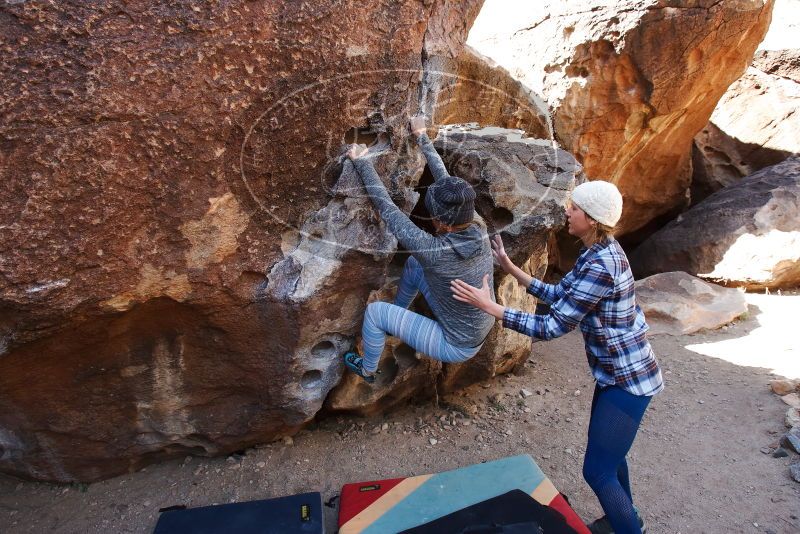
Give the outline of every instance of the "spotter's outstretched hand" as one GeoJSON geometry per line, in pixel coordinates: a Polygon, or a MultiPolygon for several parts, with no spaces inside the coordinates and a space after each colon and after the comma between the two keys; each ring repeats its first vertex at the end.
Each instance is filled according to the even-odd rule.
{"type": "Polygon", "coordinates": [[[487,306],[493,304],[488,283],[488,274],[483,276],[482,286],[479,288],[474,287],[459,279],[451,281],[451,290],[455,299],[485,310],[487,306]]]}
{"type": "Polygon", "coordinates": [[[513,263],[507,255],[500,234],[498,233],[490,240],[493,256],[497,263],[505,272],[509,273],[514,266],[513,263]]]}

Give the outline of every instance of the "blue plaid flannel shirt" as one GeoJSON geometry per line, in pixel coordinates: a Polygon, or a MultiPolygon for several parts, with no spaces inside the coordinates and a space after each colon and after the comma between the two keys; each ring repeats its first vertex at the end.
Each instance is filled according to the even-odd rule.
{"type": "Polygon", "coordinates": [[[617,241],[612,239],[583,249],[573,269],[557,285],[547,284],[534,278],[526,291],[551,306],[548,315],[530,314],[509,308],[504,311],[503,326],[542,340],[547,340],[561,336],[579,326],[583,334],[588,360],[593,376],[601,386],[616,385],[636,395],[652,396],[664,388],[661,371],[646,335],[648,328],[642,311],[635,302],[634,280],[626,255],[617,241]]]}

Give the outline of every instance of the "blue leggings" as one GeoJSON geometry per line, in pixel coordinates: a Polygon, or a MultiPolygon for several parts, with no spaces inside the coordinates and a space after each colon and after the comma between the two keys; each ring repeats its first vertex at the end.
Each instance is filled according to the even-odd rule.
{"type": "Polygon", "coordinates": [[[409,257],[405,264],[394,304],[383,302],[373,302],[367,306],[362,329],[364,357],[363,368],[372,373],[377,369],[380,357],[384,349],[386,333],[396,337],[416,350],[434,359],[447,363],[457,363],[465,361],[475,355],[481,347],[460,348],[451,344],[445,339],[443,331],[437,322],[407,309],[420,291],[428,303],[432,302],[430,290],[424,275],[422,267],[414,257],[409,257]]]}
{"type": "Polygon", "coordinates": [[[633,507],[626,456],[633,442],[651,397],[634,395],[616,386],[601,387],[596,386],[593,399],[588,434],[588,441],[583,470],[583,476],[595,493],[615,533],[620,534],[634,533],[641,534],[636,514],[633,507]]]}

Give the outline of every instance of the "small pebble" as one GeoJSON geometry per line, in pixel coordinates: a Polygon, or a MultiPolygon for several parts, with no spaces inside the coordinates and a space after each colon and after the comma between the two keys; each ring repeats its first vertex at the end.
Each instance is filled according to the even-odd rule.
{"type": "Polygon", "coordinates": [[[283,436],[283,441],[284,445],[288,446],[292,446],[294,443],[294,441],[292,437],[290,436],[285,436],[284,438],[283,436]]]}
{"type": "Polygon", "coordinates": [[[429,441],[430,445],[436,445],[438,442],[439,441],[434,438],[430,438],[429,441]]]}
{"type": "Polygon", "coordinates": [[[581,395],[581,391],[580,390],[576,390],[573,394],[573,396],[577,397],[581,395]]]}
{"type": "Polygon", "coordinates": [[[772,453],[772,457],[775,458],[784,458],[789,456],[788,452],[784,449],[782,448],[778,448],[772,453]]]}

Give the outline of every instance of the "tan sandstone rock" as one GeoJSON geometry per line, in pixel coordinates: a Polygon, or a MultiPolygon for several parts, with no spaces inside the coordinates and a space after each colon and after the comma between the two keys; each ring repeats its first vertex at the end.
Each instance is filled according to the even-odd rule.
{"type": "Polygon", "coordinates": [[[512,77],[508,71],[469,46],[465,46],[458,60],[456,73],[452,81],[440,92],[435,113],[435,122],[441,124],[456,124],[468,122],[475,122],[481,125],[523,130],[530,137],[541,139],[553,139],[553,134],[547,106],[537,94],[512,77]]]}
{"type": "Polygon", "coordinates": [[[800,116],[797,112],[800,107],[800,49],[776,51],[760,51],[744,75],[733,83],[717,105],[709,123],[696,137],[693,152],[694,173],[692,183],[692,202],[697,203],[710,194],[743,178],[762,168],[779,163],[791,155],[800,153],[800,116]]]}
{"type": "Polygon", "coordinates": [[[4,2],[0,10],[0,319],[0,470],[20,476],[63,482],[97,480],[178,454],[221,454],[289,434],[313,418],[342,374],[341,353],[350,346],[370,291],[382,286],[395,245],[364,198],[333,187],[346,171],[339,161],[343,142],[374,141],[386,149],[378,164],[401,207],[413,208],[423,160],[405,144],[407,116],[436,103],[440,86],[430,73],[455,61],[482,1],[312,2],[248,2],[198,3],[101,0],[87,3],[4,2]]]}
{"type": "Polygon", "coordinates": [[[791,393],[781,396],[781,400],[786,404],[795,409],[800,410],[800,394],[796,393],[791,393]]]}
{"type": "Polygon", "coordinates": [[[774,393],[780,396],[783,396],[796,391],[800,392],[800,381],[796,380],[780,379],[770,381],[770,387],[773,392],[774,393]]]}
{"type": "Polygon", "coordinates": [[[742,74],[769,26],[773,0],[703,0],[680,2],[663,0],[633,1],[556,1],[517,3],[488,0],[470,35],[469,44],[481,53],[489,56],[527,87],[542,95],[552,111],[557,140],[578,158],[590,179],[605,179],[618,184],[625,198],[625,207],[619,229],[622,234],[638,229],[655,217],[685,205],[691,174],[691,149],[693,136],[706,124],[717,102],[730,84],[742,74]]]}
{"type": "Polygon", "coordinates": [[[638,278],[678,269],[711,281],[753,289],[794,287],[800,284],[800,202],[800,158],[794,157],[774,166],[765,168],[733,185],[720,190],[682,214],[646,240],[630,256],[631,264],[638,278]]]}
{"type": "Polygon", "coordinates": [[[716,329],[732,321],[747,312],[747,304],[743,294],[740,290],[713,285],[684,272],[668,272],[650,276],[636,282],[636,300],[644,312],[651,334],[666,334],[679,335],[693,333],[703,329],[716,329]]]}

